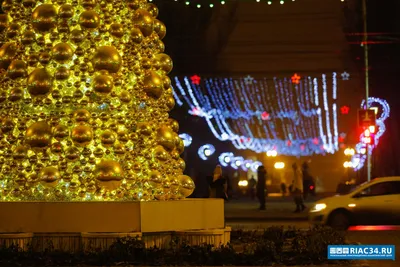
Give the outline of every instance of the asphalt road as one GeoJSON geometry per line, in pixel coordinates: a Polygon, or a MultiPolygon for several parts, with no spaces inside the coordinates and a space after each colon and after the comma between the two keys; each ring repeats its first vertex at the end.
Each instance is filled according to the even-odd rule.
{"type": "MultiPolygon", "coordinates": [[[[393,228],[393,230],[388,231],[381,227],[365,227],[361,228],[360,227],[352,229],[346,233],[348,241],[352,242],[356,242],[367,245],[396,245],[396,261],[362,261],[361,266],[370,267],[400,267],[400,227],[393,228]]],[[[273,226],[282,226],[287,227],[292,226],[298,229],[306,229],[311,226],[305,221],[284,221],[262,222],[238,222],[232,221],[227,223],[227,225],[232,227],[232,229],[249,229],[247,230],[264,229],[273,226]]]]}

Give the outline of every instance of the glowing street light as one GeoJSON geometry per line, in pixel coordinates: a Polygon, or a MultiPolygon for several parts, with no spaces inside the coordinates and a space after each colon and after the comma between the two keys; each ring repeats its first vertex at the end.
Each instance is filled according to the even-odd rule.
{"type": "Polygon", "coordinates": [[[283,162],[277,162],[274,164],[274,168],[277,169],[284,169],[285,165],[285,163],[283,162]]]}
{"type": "Polygon", "coordinates": [[[242,180],[238,182],[238,185],[241,187],[247,187],[248,185],[248,181],[246,180],[242,180]]]}
{"type": "Polygon", "coordinates": [[[345,155],[348,156],[353,156],[355,154],[355,150],[352,148],[346,148],[344,152],[345,155]]]}
{"type": "Polygon", "coordinates": [[[275,150],[270,150],[268,151],[267,152],[267,157],[276,157],[277,155],[277,151],[275,150]]]}
{"type": "Polygon", "coordinates": [[[345,161],[343,165],[344,167],[345,168],[352,168],[353,167],[353,163],[348,161],[346,163],[345,161]]]}

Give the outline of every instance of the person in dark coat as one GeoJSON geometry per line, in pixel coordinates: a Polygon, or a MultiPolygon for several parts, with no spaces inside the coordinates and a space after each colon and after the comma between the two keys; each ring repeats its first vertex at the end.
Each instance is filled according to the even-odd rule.
{"type": "Polygon", "coordinates": [[[304,162],[302,165],[303,191],[303,199],[305,200],[311,192],[310,186],[313,186],[314,184],[313,178],[310,173],[309,170],[309,166],[307,162],[304,162]]]}
{"type": "Polygon", "coordinates": [[[259,166],[257,172],[258,177],[256,189],[257,193],[257,198],[259,199],[260,207],[259,209],[261,210],[265,210],[266,209],[265,204],[265,200],[266,194],[265,196],[266,183],[266,179],[267,173],[264,166],[259,166]]]}
{"type": "Polygon", "coordinates": [[[227,193],[227,179],[223,176],[222,171],[222,167],[218,164],[215,169],[212,177],[209,177],[210,194],[210,198],[222,198],[226,200],[228,200],[227,193]]]}

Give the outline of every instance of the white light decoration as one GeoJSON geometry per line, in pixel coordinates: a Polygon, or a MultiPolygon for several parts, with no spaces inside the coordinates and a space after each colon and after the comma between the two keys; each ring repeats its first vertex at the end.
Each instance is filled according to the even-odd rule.
{"type": "Polygon", "coordinates": [[[209,144],[205,144],[198,149],[198,153],[199,157],[203,160],[207,160],[209,157],[215,153],[215,147],[213,145],[209,144]]]}
{"type": "Polygon", "coordinates": [[[242,166],[243,162],[244,162],[244,158],[240,156],[235,157],[233,158],[230,166],[235,169],[237,169],[242,166]]]}
{"type": "Polygon", "coordinates": [[[189,106],[188,114],[204,118],[214,136],[221,141],[230,141],[238,149],[249,149],[259,153],[274,150],[282,155],[297,156],[308,156],[316,154],[336,153],[339,149],[338,139],[337,96],[337,74],[333,73],[329,76],[324,74],[321,78],[295,76],[299,80],[289,78],[255,79],[250,76],[239,78],[202,78],[196,75],[191,77],[174,77],[173,82],[174,95],[177,103],[185,103],[189,106]]]}
{"type": "Polygon", "coordinates": [[[183,133],[178,136],[183,140],[184,144],[185,147],[189,147],[190,146],[192,142],[192,138],[189,134],[183,133]]]}
{"type": "MultiPolygon", "coordinates": [[[[385,124],[386,119],[390,117],[390,107],[388,103],[384,100],[379,98],[372,97],[368,98],[368,108],[374,109],[378,109],[376,121],[376,127],[377,131],[374,136],[375,140],[374,145],[369,145],[368,153],[371,155],[374,148],[378,145],[380,137],[383,135],[386,129],[385,124]]],[[[367,158],[367,149],[366,145],[362,141],[364,134],[360,135],[359,143],[355,147],[355,153],[351,159],[351,167],[355,170],[360,170],[364,165],[367,158]]],[[[364,109],[367,107],[364,99],[361,104],[361,108],[364,109]]]]}
{"type": "Polygon", "coordinates": [[[226,153],[222,153],[219,157],[219,161],[221,165],[221,166],[228,167],[230,163],[232,160],[233,157],[234,159],[234,154],[229,152],[224,152],[226,153]]]}

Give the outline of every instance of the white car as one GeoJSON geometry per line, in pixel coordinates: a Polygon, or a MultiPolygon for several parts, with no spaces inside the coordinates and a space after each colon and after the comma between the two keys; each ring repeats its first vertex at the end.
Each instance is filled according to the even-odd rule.
{"type": "Polygon", "coordinates": [[[400,177],[385,177],[383,178],[376,178],[357,187],[347,194],[343,195],[339,195],[319,200],[309,212],[309,219],[311,224],[316,225],[328,225],[334,228],[344,230],[353,225],[400,225],[400,177]]]}

